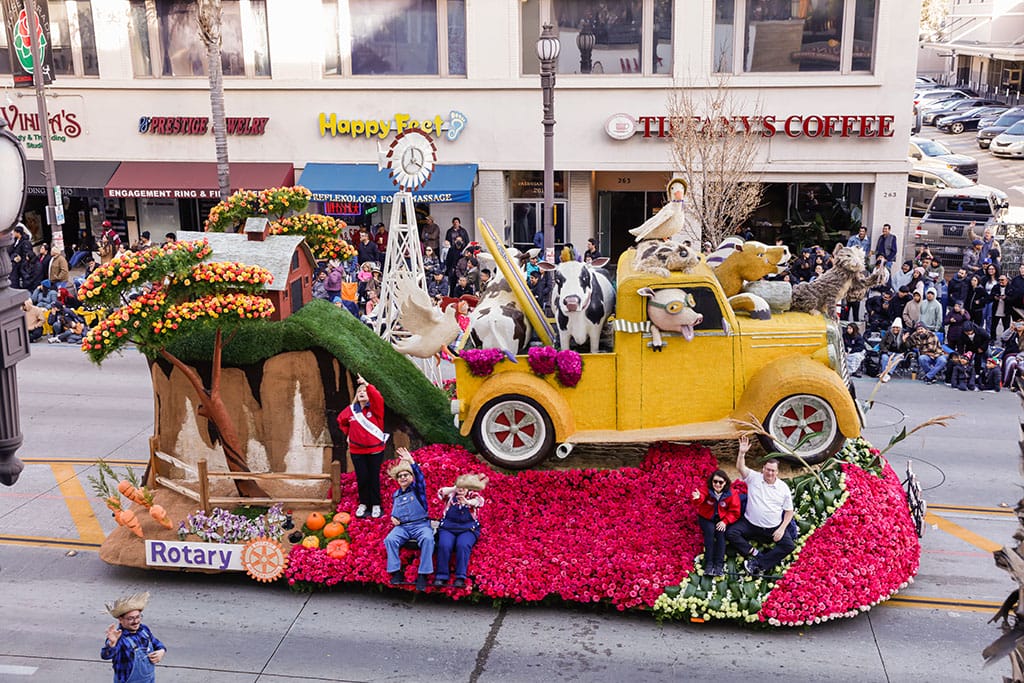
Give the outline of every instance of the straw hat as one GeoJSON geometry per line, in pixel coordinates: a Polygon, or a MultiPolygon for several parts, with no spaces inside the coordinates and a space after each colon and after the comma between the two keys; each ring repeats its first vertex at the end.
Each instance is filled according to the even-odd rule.
{"type": "Polygon", "coordinates": [[[486,475],[474,474],[463,474],[456,479],[455,488],[464,488],[473,491],[483,491],[489,479],[486,475]]]}
{"type": "Polygon", "coordinates": [[[107,604],[105,606],[108,612],[117,619],[128,613],[136,610],[143,611],[147,605],[150,596],[150,592],[143,592],[122,597],[115,601],[113,605],[107,604]]]}
{"type": "Polygon", "coordinates": [[[407,461],[401,461],[389,469],[388,473],[391,478],[396,479],[400,472],[409,472],[410,474],[414,474],[412,467],[407,461]]]}

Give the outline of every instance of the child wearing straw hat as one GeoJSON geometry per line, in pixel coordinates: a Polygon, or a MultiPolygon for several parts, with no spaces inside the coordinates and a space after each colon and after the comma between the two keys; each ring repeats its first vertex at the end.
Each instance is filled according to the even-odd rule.
{"type": "Polygon", "coordinates": [[[445,501],[444,514],[438,530],[436,571],[434,585],[442,586],[448,583],[451,556],[454,549],[456,562],[454,587],[461,588],[465,586],[470,555],[480,533],[480,524],[478,520],[478,512],[485,502],[479,492],[485,489],[488,479],[486,475],[476,474],[463,474],[458,477],[453,486],[439,488],[438,497],[445,501]]]}
{"type": "Polygon", "coordinates": [[[121,597],[111,605],[104,605],[109,613],[117,619],[119,623],[110,625],[106,632],[106,640],[101,651],[101,659],[111,660],[114,672],[114,683],[153,683],[155,679],[155,665],[163,659],[166,649],[164,645],[141,620],[143,611],[151,594],[144,592],[121,597]]]}
{"type": "Polygon", "coordinates": [[[424,475],[408,450],[400,447],[396,451],[400,458],[399,462],[389,469],[389,475],[400,485],[393,495],[391,518],[393,527],[384,540],[387,557],[387,570],[391,575],[391,585],[398,585],[403,583],[399,551],[404,542],[415,539],[421,549],[416,584],[417,590],[425,590],[428,575],[433,573],[434,533],[429,517],[424,475]]]}

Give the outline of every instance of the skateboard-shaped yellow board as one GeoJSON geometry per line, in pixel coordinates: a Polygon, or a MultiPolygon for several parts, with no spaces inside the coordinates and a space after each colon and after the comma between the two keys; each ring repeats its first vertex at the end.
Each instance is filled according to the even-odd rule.
{"type": "Polygon", "coordinates": [[[522,271],[518,268],[497,236],[492,226],[484,218],[478,218],[478,226],[480,235],[485,245],[494,258],[497,266],[509,285],[516,299],[541,342],[548,346],[555,346],[556,333],[525,281],[522,271]]]}

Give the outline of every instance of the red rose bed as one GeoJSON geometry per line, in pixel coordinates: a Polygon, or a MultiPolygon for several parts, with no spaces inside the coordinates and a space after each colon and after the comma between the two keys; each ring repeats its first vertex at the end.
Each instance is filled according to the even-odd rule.
{"type": "MultiPolygon", "coordinates": [[[[492,471],[462,449],[440,445],[426,446],[413,454],[425,473],[431,516],[440,517],[442,505],[435,492],[465,472],[484,472],[490,478],[480,516],[483,532],[473,552],[466,589],[428,589],[457,599],[473,596],[534,602],[553,597],[572,602],[609,604],[620,610],[631,608],[651,609],[659,619],[733,619],[794,626],[857,613],[885,599],[910,582],[917,570],[920,548],[897,474],[865,441],[853,441],[816,477],[804,474],[790,482],[801,527],[796,550],[777,571],[778,576],[750,579],[730,561],[726,578],[704,576],[698,565],[703,546],[694,511],[687,498],[719,464],[710,452],[701,446],[655,445],[639,466],[610,470],[530,471],[508,475],[492,471]]],[[[387,515],[379,519],[353,520],[348,529],[352,550],[342,559],[332,559],[323,550],[296,545],[291,549],[286,576],[294,590],[309,590],[341,583],[389,583],[383,540],[391,526],[387,515]]],[[[343,474],[341,510],[353,510],[357,503],[355,475],[343,474]]],[[[396,485],[382,473],[385,514],[396,485]]],[[[414,551],[404,551],[407,580],[415,580],[414,551]]]]}

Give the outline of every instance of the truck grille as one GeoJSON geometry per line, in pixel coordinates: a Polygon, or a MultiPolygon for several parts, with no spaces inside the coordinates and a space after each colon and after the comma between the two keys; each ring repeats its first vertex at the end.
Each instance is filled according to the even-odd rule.
{"type": "Polygon", "coordinates": [[[963,237],[965,227],[961,225],[943,225],[943,235],[947,237],[963,237]]]}
{"type": "Polygon", "coordinates": [[[976,178],[978,174],[978,168],[977,164],[972,164],[968,165],[964,165],[957,168],[956,171],[967,177],[972,178],[976,178]]]}

